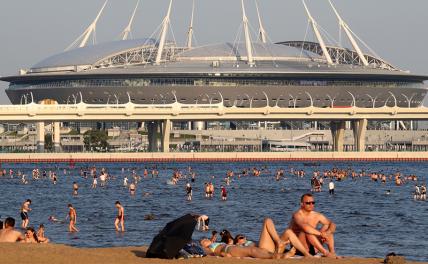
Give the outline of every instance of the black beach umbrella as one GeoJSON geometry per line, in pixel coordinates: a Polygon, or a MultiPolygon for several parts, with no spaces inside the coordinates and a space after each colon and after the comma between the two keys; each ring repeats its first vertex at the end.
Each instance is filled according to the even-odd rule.
{"type": "Polygon", "coordinates": [[[179,250],[180,250],[184,247],[186,243],[190,242],[197,222],[194,216],[190,214],[187,214],[169,223],[161,230],[159,234],[155,236],[146,254],[146,258],[154,258],[171,259],[178,255],[179,250]]]}

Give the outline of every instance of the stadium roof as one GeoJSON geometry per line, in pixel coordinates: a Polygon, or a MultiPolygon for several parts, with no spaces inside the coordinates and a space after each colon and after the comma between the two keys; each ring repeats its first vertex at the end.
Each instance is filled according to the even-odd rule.
{"type": "Polygon", "coordinates": [[[91,65],[104,58],[117,53],[123,52],[130,49],[134,49],[141,46],[152,45],[156,44],[156,40],[150,39],[144,38],[146,39],[124,40],[116,41],[78,48],[63,52],[49,57],[34,65],[31,69],[49,68],[69,66],[84,65],[91,65]]]}
{"type": "MultiPolygon", "coordinates": [[[[242,42],[235,44],[227,42],[228,43],[223,43],[197,47],[184,52],[179,55],[179,59],[198,60],[204,60],[238,58],[247,57],[247,52],[245,44],[242,42]]],[[[323,59],[323,57],[315,53],[307,51],[297,48],[278,44],[266,43],[258,43],[252,42],[253,54],[256,59],[263,59],[272,60],[279,59],[283,60],[300,58],[301,59],[307,59],[311,60],[315,59],[319,60],[323,59]]]]}

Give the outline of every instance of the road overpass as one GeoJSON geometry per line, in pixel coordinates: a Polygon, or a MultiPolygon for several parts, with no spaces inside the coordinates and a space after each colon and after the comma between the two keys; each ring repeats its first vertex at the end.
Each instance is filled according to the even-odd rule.
{"type": "Polygon", "coordinates": [[[240,120],[264,121],[275,120],[330,121],[333,138],[333,146],[336,151],[342,151],[345,126],[345,121],[351,121],[356,149],[364,152],[365,140],[365,133],[368,120],[428,120],[428,107],[410,108],[393,107],[367,108],[352,107],[340,108],[320,108],[311,106],[303,108],[285,108],[268,106],[256,108],[225,107],[222,102],[215,104],[182,104],[177,102],[169,104],[135,104],[131,102],[124,104],[87,104],[82,102],[74,104],[55,104],[33,103],[21,105],[0,105],[0,121],[11,122],[36,122],[38,149],[43,152],[44,140],[44,122],[53,122],[54,132],[54,147],[59,150],[59,123],[70,121],[131,121],[148,122],[149,149],[156,151],[158,143],[156,139],[161,139],[162,150],[167,153],[169,149],[169,135],[172,121],[204,121],[221,120],[225,121],[240,120]]]}

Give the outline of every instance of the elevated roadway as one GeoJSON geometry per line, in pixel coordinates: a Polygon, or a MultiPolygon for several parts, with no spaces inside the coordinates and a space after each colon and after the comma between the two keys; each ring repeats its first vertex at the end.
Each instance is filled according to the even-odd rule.
{"type": "Polygon", "coordinates": [[[391,107],[369,108],[350,107],[342,108],[320,108],[316,107],[292,108],[273,107],[269,106],[258,108],[225,107],[222,102],[215,104],[182,104],[177,102],[170,104],[153,104],[143,105],[130,102],[125,104],[87,104],[82,102],[75,104],[39,104],[33,103],[22,105],[0,105],[0,121],[11,122],[36,122],[39,151],[43,151],[44,145],[44,122],[54,122],[54,144],[59,150],[59,122],[74,121],[140,121],[148,122],[149,146],[150,151],[157,151],[159,143],[157,139],[162,139],[160,143],[163,152],[169,152],[169,140],[171,121],[199,121],[222,120],[228,121],[239,120],[265,121],[270,120],[317,120],[330,121],[334,150],[339,151],[343,150],[345,126],[345,121],[351,121],[356,149],[363,152],[365,148],[365,134],[368,120],[428,120],[428,108],[424,107],[412,108],[391,107]]]}

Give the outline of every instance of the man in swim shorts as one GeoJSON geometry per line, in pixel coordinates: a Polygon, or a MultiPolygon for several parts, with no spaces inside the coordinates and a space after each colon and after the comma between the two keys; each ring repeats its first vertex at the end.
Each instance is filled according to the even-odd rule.
{"type": "Polygon", "coordinates": [[[321,213],[314,211],[315,201],[313,195],[308,193],[301,196],[301,208],[294,213],[290,222],[289,227],[298,237],[307,250],[312,246],[327,257],[337,258],[334,246],[334,233],[336,229],[336,225],[321,213]],[[323,247],[324,242],[328,245],[328,250],[323,247]],[[322,227],[319,229],[317,228],[320,223],[322,227]]]}
{"type": "Polygon", "coordinates": [[[77,215],[76,211],[73,207],[72,204],[68,204],[69,212],[68,216],[70,220],[69,225],[69,232],[77,232],[79,231],[76,227],[75,225],[77,221],[77,215]]]}
{"type": "Polygon", "coordinates": [[[29,222],[29,219],[28,212],[32,210],[31,209],[29,206],[31,205],[31,201],[32,200],[28,199],[22,204],[21,210],[22,228],[24,229],[28,226],[29,222]]]}

